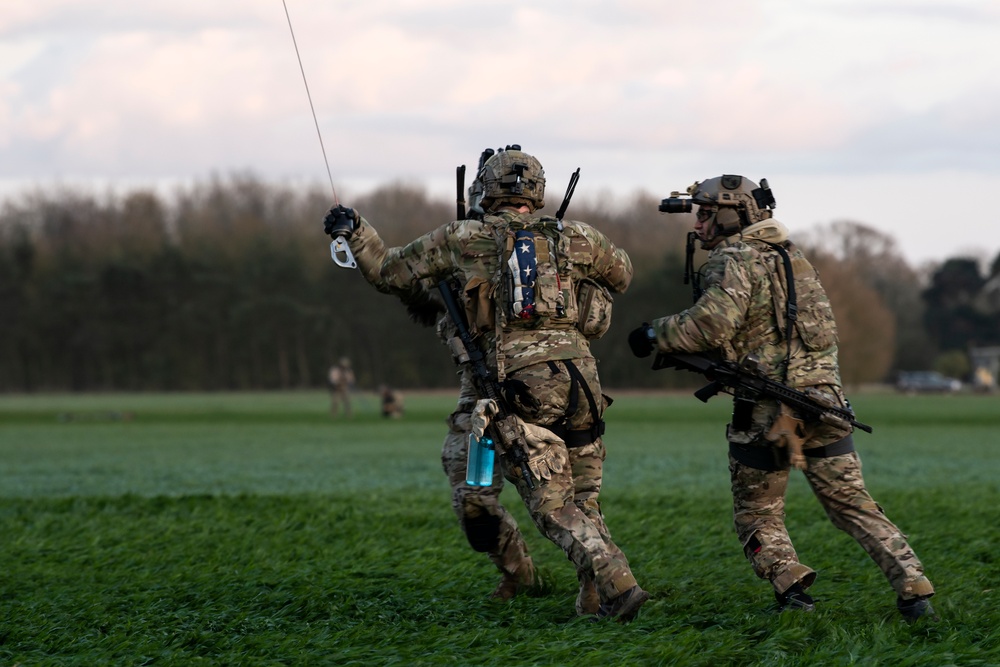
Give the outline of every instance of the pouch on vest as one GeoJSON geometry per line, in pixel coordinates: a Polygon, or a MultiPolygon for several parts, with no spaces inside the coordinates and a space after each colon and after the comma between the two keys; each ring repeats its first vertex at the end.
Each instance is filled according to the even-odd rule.
{"type": "Polygon", "coordinates": [[[466,316],[473,334],[478,334],[483,332],[492,331],[495,325],[492,295],[492,287],[489,280],[475,275],[463,287],[466,316]]]}
{"type": "Polygon", "coordinates": [[[505,246],[501,259],[501,301],[507,325],[514,326],[521,324],[529,328],[536,326],[540,318],[573,322],[577,316],[576,300],[572,283],[568,276],[560,275],[549,238],[542,233],[528,229],[509,230],[505,237],[505,246]]]}
{"type": "Polygon", "coordinates": [[[605,287],[590,280],[583,280],[579,283],[577,303],[578,308],[577,328],[585,337],[592,340],[601,338],[610,327],[613,301],[610,291],[605,287]]]}

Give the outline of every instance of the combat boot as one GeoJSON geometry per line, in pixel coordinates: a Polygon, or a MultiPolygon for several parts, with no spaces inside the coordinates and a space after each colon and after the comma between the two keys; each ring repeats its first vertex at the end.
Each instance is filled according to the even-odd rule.
{"type": "Polygon", "coordinates": [[[906,622],[911,624],[922,618],[938,622],[939,618],[928,600],[929,596],[921,596],[907,600],[897,597],[897,608],[906,622]]]}
{"type": "Polygon", "coordinates": [[[783,593],[774,592],[779,605],[779,611],[795,611],[812,612],[815,608],[815,603],[812,597],[806,593],[801,584],[796,583],[783,593]]]}
{"type": "Polygon", "coordinates": [[[529,560],[522,563],[514,573],[504,572],[499,583],[491,595],[491,599],[498,599],[503,601],[507,601],[513,598],[519,593],[536,585],[536,573],[532,562],[529,560]]]}
{"type": "Polygon", "coordinates": [[[596,619],[613,618],[622,622],[629,622],[637,616],[640,608],[649,598],[650,594],[636,585],[617,596],[600,605],[596,614],[596,619]]]}

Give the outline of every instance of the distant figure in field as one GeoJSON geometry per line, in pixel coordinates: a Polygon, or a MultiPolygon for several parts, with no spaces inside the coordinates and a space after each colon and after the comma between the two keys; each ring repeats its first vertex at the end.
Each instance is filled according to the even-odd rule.
{"type": "Polygon", "coordinates": [[[342,357],[337,364],[329,368],[327,379],[331,398],[330,411],[332,416],[336,417],[341,406],[345,415],[349,417],[352,415],[349,392],[355,382],[355,378],[350,361],[347,357],[342,357]]]}
{"type": "Polygon", "coordinates": [[[380,389],[382,416],[386,418],[402,418],[404,411],[404,403],[402,393],[383,384],[380,389]]]}

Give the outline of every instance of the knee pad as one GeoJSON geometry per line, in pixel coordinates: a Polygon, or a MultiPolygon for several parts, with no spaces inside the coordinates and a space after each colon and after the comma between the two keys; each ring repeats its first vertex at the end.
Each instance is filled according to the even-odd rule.
{"type": "Polygon", "coordinates": [[[487,552],[496,551],[499,546],[499,536],[500,518],[490,514],[484,513],[474,517],[464,517],[462,522],[465,534],[473,550],[480,552],[487,552]]]}

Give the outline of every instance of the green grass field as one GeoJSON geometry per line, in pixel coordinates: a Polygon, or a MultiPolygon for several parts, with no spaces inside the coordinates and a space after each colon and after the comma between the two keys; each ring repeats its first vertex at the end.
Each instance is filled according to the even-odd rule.
{"type": "Polygon", "coordinates": [[[407,395],[407,417],[390,423],[377,417],[374,396],[359,397],[354,419],[332,421],[324,393],[0,396],[0,665],[1000,665],[1000,397],[854,395],[858,416],[876,430],[856,437],[870,491],[910,539],[938,590],[934,603],[942,621],[908,626],[896,614],[892,589],[862,549],[828,522],[800,475],[790,485],[788,525],[802,559],[819,571],[814,614],[776,614],[769,586],[753,576],[732,530],[723,428],[729,407],[721,397],[705,406],[689,395],[619,395],[608,416],[604,509],[609,526],[652,598],[633,624],[595,623],[574,617],[575,576],[561,552],[537,533],[512,489],[503,496],[521,523],[547,584],[537,594],[498,604],[487,599],[498,578],[488,560],[467,548],[451,510],[438,455],[454,395],[407,395]]]}

